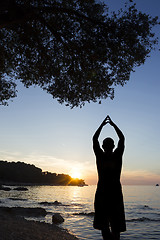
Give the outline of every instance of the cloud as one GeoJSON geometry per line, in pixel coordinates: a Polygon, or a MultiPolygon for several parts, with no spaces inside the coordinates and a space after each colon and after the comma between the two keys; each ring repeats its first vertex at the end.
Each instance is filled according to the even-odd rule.
{"type": "MultiPolygon", "coordinates": [[[[57,157],[50,155],[40,154],[36,152],[30,153],[32,154],[25,155],[20,152],[16,152],[2,151],[1,149],[0,154],[0,159],[3,160],[11,162],[12,161],[16,162],[19,161],[24,162],[29,164],[33,164],[38,167],[42,169],[42,171],[46,171],[58,173],[71,174],[73,168],[74,169],[78,169],[81,173],[82,178],[89,184],[96,184],[97,182],[97,174],[96,165],[92,163],[94,162],[88,161],[76,161],[72,159],[57,158],[57,157]]],[[[137,170],[123,170],[121,180],[122,180],[122,184],[127,185],[155,185],[156,183],[160,183],[160,173],[157,169],[156,173],[155,171],[137,170]]]]}
{"type": "Polygon", "coordinates": [[[151,171],[141,170],[134,171],[130,170],[126,171],[123,171],[122,178],[122,183],[128,185],[155,185],[156,183],[160,183],[160,174],[151,171]]]}
{"type": "Polygon", "coordinates": [[[6,161],[10,161],[8,162],[13,161],[19,161],[19,158],[21,154],[20,152],[10,152],[3,150],[1,150],[0,153],[0,159],[6,161]]]}
{"type": "Polygon", "coordinates": [[[35,152],[24,156],[21,152],[16,152],[0,151],[0,158],[1,160],[5,160],[10,162],[12,161],[16,162],[19,161],[24,162],[29,164],[33,164],[37,167],[41,168],[43,170],[41,171],[46,171],[58,173],[71,174],[73,168],[74,169],[78,169],[80,172],[83,179],[87,179],[87,177],[95,176],[96,170],[93,164],[92,164],[88,161],[76,161],[72,159],[68,160],[69,159],[58,158],[54,156],[41,154],[35,152]]]}

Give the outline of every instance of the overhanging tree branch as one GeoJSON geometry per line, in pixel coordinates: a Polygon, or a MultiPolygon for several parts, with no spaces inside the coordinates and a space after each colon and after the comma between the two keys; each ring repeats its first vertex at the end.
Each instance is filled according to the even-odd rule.
{"type": "Polygon", "coordinates": [[[82,105],[87,101],[89,102],[107,98],[108,97],[113,98],[113,87],[119,84],[123,86],[129,78],[130,73],[134,70],[136,66],[143,64],[146,58],[156,43],[156,39],[152,31],[152,27],[158,24],[158,20],[144,13],[140,12],[136,9],[135,5],[131,3],[131,7],[122,10],[118,13],[109,14],[106,6],[100,2],[93,0],[84,1],[78,0],[69,1],[49,0],[45,1],[31,0],[4,0],[10,3],[14,3],[14,9],[8,9],[2,0],[0,7],[3,6],[0,11],[0,77],[3,93],[7,93],[2,100],[0,97],[0,103],[4,104],[4,100],[14,97],[14,87],[10,93],[11,85],[7,84],[7,79],[19,79],[27,87],[35,84],[41,87],[49,93],[61,103],[64,102],[72,107],[82,105]]]}

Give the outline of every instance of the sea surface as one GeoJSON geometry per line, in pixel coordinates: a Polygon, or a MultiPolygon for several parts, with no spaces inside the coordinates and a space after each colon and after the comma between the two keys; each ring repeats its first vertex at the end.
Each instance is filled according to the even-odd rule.
{"type": "MultiPolygon", "coordinates": [[[[65,221],[60,226],[67,229],[81,240],[83,239],[102,240],[100,231],[93,229],[93,215],[94,209],[93,205],[96,186],[87,186],[83,187],[71,186],[28,186],[28,191],[24,191],[26,192],[12,190],[8,192],[1,190],[0,193],[0,206],[6,206],[13,207],[17,206],[26,207],[41,207],[46,209],[48,213],[46,217],[34,218],[37,221],[44,221],[50,223],[52,222],[52,215],[55,213],[60,213],[64,217],[65,221]]],[[[129,240],[140,239],[138,240],[160,239],[160,187],[152,186],[123,186],[123,190],[125,206],[127,229],[127,231],[121,234],[121,240],[129,240]]],[[[16,186],[9,186],[13,189],[16,186]]]]}

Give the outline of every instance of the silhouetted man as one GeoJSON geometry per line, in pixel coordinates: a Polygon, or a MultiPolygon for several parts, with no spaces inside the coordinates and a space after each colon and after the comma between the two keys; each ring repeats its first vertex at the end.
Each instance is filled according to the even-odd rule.
{"type": "Polygon", "coordinates": [[[124,150],[124,141],[125,139],[123,134],[119,128],[112,121],[109,116],[107,116],[95,133],[93,137],[93,146],[94,152],[96,156],[97,169],[98,173],[98,181],[97,188],[95,196],[95,207],[94,228],[102,231],[102,235],[104,240],[120,240],[120,232],[126,231],[125,217],[124,210],[123,197],[121,187],[120,179],[122,164],[122,157],[124,150]],[[103,140],[102,150],[99,143],[98,139],[102,129],[108,122],[115,130],[119,138],[118,147],[113,151],[114,147],[114,143],[113,139],[108,137],[103,140]]]}

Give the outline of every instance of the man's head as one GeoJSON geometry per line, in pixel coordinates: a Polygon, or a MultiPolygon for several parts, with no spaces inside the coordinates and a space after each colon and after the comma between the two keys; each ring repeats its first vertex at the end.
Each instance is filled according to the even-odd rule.
{"type": "Polygon", "coordinates": [[[114,140],[112,138],[108,137],[109,138],[105,138],[103,141],[103,143],[102,148],[103,148],[105,152],[112,152],[115,145],[114,144],[114,140]]]}

